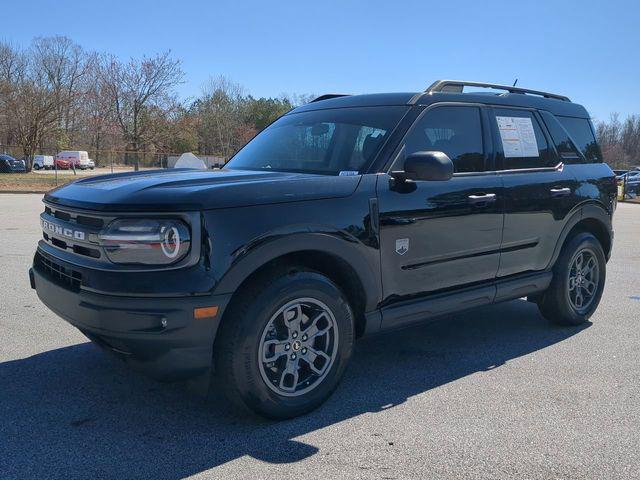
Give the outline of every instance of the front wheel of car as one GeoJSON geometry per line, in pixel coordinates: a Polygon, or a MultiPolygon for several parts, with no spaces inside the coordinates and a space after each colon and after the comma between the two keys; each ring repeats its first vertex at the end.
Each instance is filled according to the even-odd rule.
{"type": "Polygon", "coordinates": [[[571,238],[563,248],[553,270],[553,279],[549,287],[538,303],[541,312],[545,318],[557,324],[564,325],[578,325],[587,321],[595,311],[600,301],[604,288],[606,276],[606,259],[600,242],[590,233],[582,232],[571,238]]]}
{"type": "Polygon", "coordinates": [[[263,277],[260,281],[255,282],[234,301],[226,314],[215,344],[215,368],[219,383],[233,403],[266,417],[277,419],[291,418],[313,410],[326,400],[337,386],[344,372],[352,352],[354,337],[354,323],[352,311],[342,291],[329,279],[320,273],[299,269],[263,277]]]}

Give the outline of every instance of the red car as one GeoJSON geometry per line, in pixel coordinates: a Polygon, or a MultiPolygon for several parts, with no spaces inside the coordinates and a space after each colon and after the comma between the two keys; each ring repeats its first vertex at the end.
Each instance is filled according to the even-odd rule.
{"type": "Polygon", "coordinates": [[[70,168],[72,163],[68,160],[60,159],[55,159],[54,162],[54,168],[60,169],[64,169],[65,170],[70,168]]]}

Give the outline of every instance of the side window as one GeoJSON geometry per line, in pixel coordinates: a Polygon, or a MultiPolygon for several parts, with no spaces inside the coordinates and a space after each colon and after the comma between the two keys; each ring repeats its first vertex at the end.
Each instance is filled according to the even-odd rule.
{"type": "Polygon", "coordinates": [[[579,163],[583,161],[578,149],[563,126],[559,122],[551,113],[543,111],[541,114],[544,122],[552,138],[559,155],[564,163],[572,164],[579,163]]]}
{"type": "Polygon", "coordinates": [[[567,117],[557,117],[560,122],[568,132],[572,139],[577,143],[577,147],[581,150],[588,163],[599,163],[603,162],[601,152],[595,138],[588,119],[581,118],[567,117]]]}
{"type": "Polygon", "coordinates": [[[454,165],[454,173],[484,171],[484,152],[482,136],[482,125],[479,107],[438,107],[425,113],[425,114],[412,129],[405,139],[405,155],[421,151],[441,151],[448,155],[454,165]]]}
{"type": "Polygon", "coordinates": [[[502,149],[503,155],[503,169],[518,169],[554,167],[559,161],[550,147],[536,118],[531,111],[504,109],[496,108],[495,115],[499,138],[499,145],[502,149]]]}

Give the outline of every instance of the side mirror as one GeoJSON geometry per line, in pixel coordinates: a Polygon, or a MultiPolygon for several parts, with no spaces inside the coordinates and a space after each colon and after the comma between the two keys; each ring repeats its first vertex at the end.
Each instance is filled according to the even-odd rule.
{"type": "Polygon", "coordinates": [[[453,176],[454,168],[453,163],[445,153],[438,151],[421,151],[410,154],[406,158],[404,164],[404,171],[397,171],[391,172],[391,176],[399,181],[412,180],[435,181],[444,181],[448,180],[453,176]]]}

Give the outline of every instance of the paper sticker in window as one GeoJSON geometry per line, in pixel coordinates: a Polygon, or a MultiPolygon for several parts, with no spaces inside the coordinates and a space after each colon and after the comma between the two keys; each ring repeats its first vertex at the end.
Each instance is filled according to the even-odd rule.
{"type": "Polygon", "coordinates": [[[535,134],[531,118],[527,117],[514,117],[496,116],[502,142],[505,158],[524,157],[538,157],[539,155],[535,134]]]}

